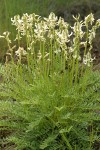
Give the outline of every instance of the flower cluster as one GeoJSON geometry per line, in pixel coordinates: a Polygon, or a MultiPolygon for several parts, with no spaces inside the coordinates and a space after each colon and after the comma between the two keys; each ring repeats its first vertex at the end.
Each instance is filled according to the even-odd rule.
{"type": "Polygon", "coordinates": [[[21,15],[14,16],[14,18],[11,18],[12,24],[12,25],[16,26],[16,30],[17,30],[23,34],[24,35],[25,35],[27,30],[32,30],[34,22],[37,22],[38,21],[40,17],[39,16],[34,14],[34,13],[29,15],[26,13],[25,15],[24,13],[22,17],[19,16],[21,15]]]}
{"type": "Polygon", "coordinates": [[[27,53],[24,49],[23,47],[19,47],[17,51],[16,50],[15,55],[19,56],[17,57],[26,56],[27,54],[27,53]]]}
{"type": "Polygon", "coordinates": [[[85,18],[85,22],[84,20],[85,26],[88,26],[89,23],[92,25],[94,21],[94,17],[92,13],[90,14],[86,17],[85,18]]]}
{"type": "Polygon", "coordinates": [[[10,34],[11,33],[7,31],[3,33],[3,36],[0,36],[0,38],[2,38],[6,39],[7,43],[10,44],[11,42],[10,37],[9,39],[10,34]]]}
{"type": "MultiPolygon", "coordinates": [[[[11,18],[12,24],[12,25],[16,26],[16,31],[17,29],[18,33],[16,36],[17,41],[18,39],[19,49],[14,53],[17,55],[22,55],[22,53],[26,55],[28,52],[35,55],[35,58],[40,59],[40,57],[38,57],[39,52],[41,52],[41,58],[45,58],[46,60],[45,54],[47,54],[51,57],[48,59],[52,59],[55,54],[64,55],[61,59],[65,61],[66,59],[71,60],[71,59],[75,59],[76,61],[81,60],[80,52],[80,48],[82,44],[84,47],[84,55],[83,64],[87,64],[87,66],[91,66],[89,65],[93,60],[91,57],[92,42],[95,37],[96,31],[97,28],[100,27],[100,20],[99,18],[96,22],[92,13],[87,16],[83,21],[80,21],[80,16],[72,16],[75,20],[74,26],[70,26],[67,22],[65,22],[63,18],[60,17],[58,20],[58,18],[52,11],[47,19],[46,17],[43,18],[33,13],[33,14],[28,15],[27,12],[25,15],[24,13],[22,17],[19,15],[13,17],[15,18],[11,18]],[[26,35],[26,43],[27,47],[26,50],[23,50],[20,45],[20,41],[24,35],[25,37],[26,35]],[[87,49],[87,45],[89,45],[89,49],[87,49]],[[36,45],[40,45],[40,47],[38,46],[36,45]],[[47,48],[45,47],[48,46],[47,48]]],[[[5,32],[1,38],[5,38],[7,40],[9,47],[11,42],[9,38],[9,32],[5,32]]]]}
{"type": "Polygon", "coordinates": [[[91,53],[89,51],[85,56],[84,54],[83,62],[86,66],[87,64],[89,68],[91,64],[95,58],[93,58],[91,57],[91,53]]]}

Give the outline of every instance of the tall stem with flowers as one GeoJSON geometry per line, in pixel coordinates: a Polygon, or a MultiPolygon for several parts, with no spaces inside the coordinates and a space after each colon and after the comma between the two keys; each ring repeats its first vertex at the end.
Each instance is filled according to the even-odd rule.
{"type": "MultiPolygon", "coordinates": [[[[57,74],[60,74],[62,71],[64,75],[66,74],[70,74],[68,75],[69,81],[69,85],[73,87],[73,84],[78,82],[80,76],[83,76],[84,71],[84,67],[85,69],[91,66],[92,63],[94,58],[91,57],[92,42],[95,37],[96,29],[100,27],[100,19],[94,22],[94,17],[92,13],[87,16],[83,21],[80,21],[80,16],[75,17],[74,15],[73,17],[75,20],[74,26],[70,26],[67,22],[65,22],[63,18],[59,18],[52,12],[51,12],[48,18],[42,18],[39,16],[35,14],[25,14],[21,17],[18,15],[13,18],[11,18],[12,24],[12,25],[16,26],[16,31],[17,29],[18,33],[15,40],[18,40],[18,45],[19,47],[17,51],[16,49],[15,55],[17,55],[19,59],[20,64],[21,63],[22,57],[26,56],[28,64],[28,66],[30,66],[39,71],[38,73],[46,77],[57,74]],[[26,48],[21,48],[20,46],[21,40],[26,37],[26,48]],[[81,47],[82,44],[84,48],[84,52],[83,56],[80,55],[81,47]],[[89,49],[88,47],[87,45],[89,45],[89,49]],[[81,68],[79,67],[82,66],[81,68]]],[[[11,41],[10,41],[8,33],[5,32],[2,37],[6,39],[8,43],[8,47],[11,51],[12,54],[12,50],[10,46],[11,41]]]]}

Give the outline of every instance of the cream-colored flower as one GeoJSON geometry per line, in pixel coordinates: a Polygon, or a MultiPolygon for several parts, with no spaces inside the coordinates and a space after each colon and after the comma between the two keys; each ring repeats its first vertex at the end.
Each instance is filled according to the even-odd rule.
{"type": "Polygon", "coordinates": [[[60,17],[57,23],[57,24],[61,30],[61,28],[64,29],[68,29],[69,25],[68,23],[64,21],[64,19],[60,17]]]}
{"type": "Polygon", "coordinates": [[[48,18],[45,18],[44,16],[44,21],[45,19],[48,23],[50,21],[55,22],[59,19],[58,18],[53,12],[51,12],[48,18]]]}
{"type": "Polygon", "coordinates": [[[93,58],[91,57],[91,53],[89,52],[84,56],[83,60],[83,64],[87,65],[89,68],[91,64],[95,58],[93,58]]]}
{"type": "Polygon", "coordinates": [[[96,32],[94,28],[93,27],[90,31],[89,29],[89,36],[88,34],[89,44],[92,44],[92,42],[96,35],[96,32]]]}
{"type": "Polygon", "coordinates": [[[85,26],[88,26],[88,22],[89,23],[92,25],[94,21],[94,15],[92,13],[90,14],[86,17],[85,18],[84,22],[85,26]]]}
{"type": "Polygon", "coordinates": [[[41,55],[40,49],[37,56],[37,62],[39,63],[42,58],[42,53],[41,55]]]}
{"type": "Polygon", "coordinates": [[[69,43],[68,34],[68,33],[64,31],[66,30],[61,30],[63,31],[57,31],[55,32],[56,36],[56,40],[59,44],[63,45],[64,44],[65,45],[68,41],[69,43]]]}
{"type": "Polygon", "coordinates": [[[56,25],[58,18],[53,12],[51,12],[48,18],[43,17],[45,18],[44,19],[47,23],[49,29],[54,29],[56,25]]]}
{"type": "Polygon", "coordinates": [[[16,27],[16,31],[17,29],[20,33],[21,31],[21,35],[26,35],[28,30],[31,31],[32,31],[32,30],[34,23],[39,21],[40,17],[40,16],[33,14],[28,15],[27,12],[25,15],[24,13],[22,17],[19,16],[21,15],[17,15],[13,17],[15,18],[11,18],[12,24],[13,25],[17,26],[16,27]]]}
{"type": "Polygon", "coordinates": [[[45,55],[44,58],[48,58],[50,54],[46,52],[45,51],[45,55]]]}
{"type": "Polygon", "coordinates": [[[12,24],[13,25],[17,26],[16,27],[16,30],[21,31],[23,30],[23,21],[21,19],[20,15],[16,15],[16,16],[13,17],[15,18],[11,18],[12,24]]]}
{"type": "Polygon", "coordinates": [[[80,62],[81,58],[77,51],[74,51],[73,55],[72,55],[74,59],[78,59],[80,62]]]}
{"type": "Polygon", "coordinates": [[[73,27],[71,27],[73,30],[73,34],[78,37],[82,39],[85,33],[84,33],[82,29],[83,25],[83,23],[81,22],[75,22],[73,27]]]}
{"type": "Polygon", "coordinates": [[[9,39],[10,34],[11,33],[7,31],[2,34],[4,35],[0,37],[6,39],[7,43],[10,44],[11,42],[10,37],[9,39]]]}
{"type": "Polygon", "coordinates": [[[35,27],[37,28],[34,29],[35,37],[37,40],[45,41],[45,35],[48,29],[48,27],[46,23],[47,22],[42,21],[38,23],[35,23],[35,27]]]}
{"type": "Polygon", "coordinates": [[[80,42],[80,45],[83,45],[85,48],[87,45],[87,41],[83,42],[80,42]]]}
{"type": "Polygon", "coordinates": [[[76,16],[73,15],[73,19],[74,18],[76,22],[79,21],[80,17],[80,14],[79,14],[76,16]]]}
{"type": "Polygon", "coordinates": [[[53,52],[56,54],[57,54],[61,53],[61,49],[57,49],[53,52]]]}
{"type": "Polygon", "coordinates": [[[100,27],[100,20],[99,18],[96,22],[96,26],[99,27],[100,27]]]}
{"type": "Polygon", "coordinates": [[[70,53],[74,52],[74,48],[72,47],[68,47],[69,51],[69,53],[70,53]]]}
{"type": "Polygon", "coordinates": [[[18,57],[22,56],[26,56],[27,54],[27,53],[24,49],[23,47],[19,47],[17,51],[16,50],[15,55],[20,56],[18,57]]]}

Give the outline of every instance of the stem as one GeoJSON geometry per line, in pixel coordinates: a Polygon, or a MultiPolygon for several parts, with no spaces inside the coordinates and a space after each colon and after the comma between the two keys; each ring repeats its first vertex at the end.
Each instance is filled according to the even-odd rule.
{"type": "MultiPolygon", "coordinates": [[[[41,55],[42,55],[42,42],[40,40],[40,51],[41,55]]],[[[42,66],[41,62],[41,58],[40,61],[40,73],[42,70],[41,66],[42,66]]],[[[43,56],[40,56],[42,57],[43,60],[43,56]]]]}
{"type": "MultiPolygon", "coordinates": [[[[86,43],[84,52],[83,57],[86,55],[87,48],[88,40],[88,24],[86,27],[86,43]]],[[[82,77],[84,69],[84,64],[82,64],[81,75],[82,77]]]]}
{"type": "MultiPolygon", "coordinates": [[[[73,85],[74,73],[75,61],[75,59],[73,57],[72,63],[72,67],[71,72],[70,81],[71,87],[73,85]]],[[[69,71],[70,73],[70,70],[69,71]]]]}
{"type": "Polygon", "coordinates": [[[77,54],[76,62],[75,75],[75,83],[77,84],[79,72],[79,62],[78,58],[79,54],[79,41],[78,41],[77,54]]]}
{"type": "Polygon", "coordinates": [[[20,31],[18,29],[18,45],[20,48],[20,31]]]}
{"type": "Polygon", "coordinates": [[[93,133],[94,135],[93,130],[93,125],[91,125],[91,129],[90,140],[90,150],[92,148],[93,140],[93,133]]]}
{"type": "Polygon", "coordinates": [[[42,55],[42,59],[43,71],[44,76],[46,76],[46,67],[44,55],[45,55],[45,43],[43,41],[43,46],[42,55]]]}
{"type": "Polygon", "coordinates": [[[50,39],[50,58],[51,66],[50,71],[51,69],[51,75],[53,75],[53,52],[52,43],[52,39],[50,39]]]}
{"type": "Polygon", "coordinates": [[[67,50],[64,50],[63,53],[63,72],[65,77],[66,69],[65,71],[66,65],[66,56],[65,51],[67,50]]]}

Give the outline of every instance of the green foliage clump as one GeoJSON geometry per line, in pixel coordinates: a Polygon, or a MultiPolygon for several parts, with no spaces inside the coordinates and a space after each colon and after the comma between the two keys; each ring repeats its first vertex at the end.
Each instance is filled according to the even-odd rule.
{"type": "Polygon", "coordinates": [[[24,65],[25,70],[18,74],[16,68],[14,68],[12,76],[13,76],[12,80],[6,79],[8,83],[4,83],[0,85],[0,95],[4,98],[0,102],[0,114],[1,118],[0,121],[0,125],[5,127],[1,129],[11,130],[11,134],[3,141],[6,142],[12,142],[16,144],[18,150],[27,149],[35,150],[43,149],[47,150],[52,149],[56,150],[67,149],[71,150],[74,149],[93,149],[93,143],[98,140],[97,134],[98,130],[97,131],[98,126],[92,125],[99,120],[98,112],[99,108],[98,103],[99,105],[99,95],[97,91],[100,87],[100,76],[98,72],[93,73],[89,71],[89,76],[85,79],[85,84],[83,78],[80,83],[72,87],[69,87],[67,74],[64,78],[60,75],[56,74],[54,78],[48,78],[44,80],[42,77],[38,78],[33,75],[35,74],[30,73],[24,65]],[[84,84],[85,90],[82,90],[84,84]],[[88,129],[91,128],[91,131],[88,129]]]}

